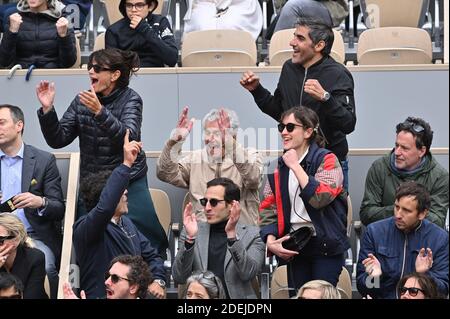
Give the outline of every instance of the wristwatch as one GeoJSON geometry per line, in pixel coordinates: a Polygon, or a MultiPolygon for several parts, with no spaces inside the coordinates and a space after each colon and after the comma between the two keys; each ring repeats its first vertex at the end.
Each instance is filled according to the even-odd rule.
{"type": "Polygon", "coordinates": [[[160,287],[165,288],[166,286],[166,282],[164,280],[160,279],[154,279],[153,283],[154,282],[157,283],[160,287]]]}
{"type": "Polygon", "coordinates": [[[324,102],[329,100],[331,96],[329,92],[325,91],[323,95],[322,99],[324,102]]]}

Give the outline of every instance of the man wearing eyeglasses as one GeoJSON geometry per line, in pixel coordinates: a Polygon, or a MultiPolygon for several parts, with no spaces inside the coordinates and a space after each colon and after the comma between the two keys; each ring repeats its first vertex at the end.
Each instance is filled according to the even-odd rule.
{"type": "Polygon", "coordinates": [[[172,67],[177,63],[178,57],[178,50],[169,20],[165,16],[153,13],[158,6],[158,0],[120,0],[119,9],[124,18],[111,25],[106,31],[105,36],[105,44],[106,48],[117,48],[123,50],[135,51],[139,56],[141,67],[163,67],[166,65],[172,67]]]}
{"type": "MultiPolygon", "coordinates": [[[[152,280],[152,276],[147,264],[141,256],[121,255],[112,260],[109,270],[105,274],[106,299],[146,299],[148,296],[147,289],[152,280]]],[[[64,299],[79,299],[75,294],[69,284],[65,283],[63,287],[64,291],[64,299]]],[[[81,291],[80,295],[81,299],[86,299],[86,295],[84,291],[81,291]]]]}
{"type": "Polygon", "coordinates": [[[401,277],[414,272],[427,274],[434,280],[441,294],[448,295],[449,290],[449,237],[446,231],[429,221],[425,219],[430,209],[430,194],[423,186],[413,181],[408,181],[399,186],[395,195],[394,216],[371,224],[367,228],[362,241],[357,267],[357,287],[361,295],[379,299],[397,299],[396,292],[396,287],[401,277]]]}
{"type": "Polygon", "coordinates": [[[165,298],[165,285],[166,277],[162,259],[150,242],[137,228],[131,220],[127,217],[128,207],[127,189],[131,173],[131,168],[142,148],[142,142],[129,141],[130,131],[127,129],[124,139],[123,163],[114,169],[112,173],[105,171],[90,174],[83,178],[80,184],[80,190],[89,213],[79,218],[73,226],[73,241],[80,270],[80,284],[89,299],[98,298],[104,298],[107,293],[104,283],[104,275],[111,260],[120,255],[141,255],[149,266],[154,278],[153,282],[148,287],[150,293],[159,298],[165,298]]]}
{"type": "Polygon", "coordinates": [[[201,221],[206,221],[203,207],[199,201],[205,194],[207,182],[218,177],[225,177],[234,181],[241,190],[240,204],[241,208],[240,223],[257,226],[259,199],[259,188],[262,175],[263,164],[261,155],[254,149],[242,147],[236,140],[237,133],[239,128],[239,119],[234,111],[227,109],[213,109],[205,115],[202,122],[204,137],[204,148],[190,152],[189,154],[180,156],[180,151],[185,140],[191,132],[195,120],[189,117],[188,113],[189,109],[185,106],[176,127],[172,132],[172,136],[166,143],[157,162],[157,177],[161,180],[176,186],[189,189],[189,200],[193,205],[193,209],[201,221]]]}
{"type": "Polygon", "coordinates": [[[264,262],[265,246],[259,235],[259,228],[255,226],[248,226],[238,223],[241,211],[239,202],[240,196],[239,187],[228,178],[217,178],[208,182],[204,198],[200,199],[200,203],[205,207],[207,222],[197,222],[197,218],[191,203],[186,206],[183,216],[184,228],[180,237],[179,250],[176,256],[172,271],[174,279],[178,284],[184,284],[193,271],[211,271],[220,278],[224,286],[227,298],[236,299],[253,299],[257,297],[252,286],[252,281],[260,272],[264,262]]]}
{"type": "Polygon", "coordinates": [[[54,155],[25,144],[22,136],[25,124],[24,114],[19,107],[5,104],[0,106],[0,187],[1,191],[0,202],[9,202],[7,213],[11,211],[22,221],[28,234],[33,240],[37,249],[41,250],[45,256],[45,266],[50,284],[52,298],[56,298],[58,282],[58,275],[62,241],[61,230],[61,221],[64,217],[65,208],[61,183],[61,179],[54,155]]]}
{"type": "Polygon", "coordinates": [[[403,182],[413,180],[425,186],[431,195],[431,206],[426,218],[441,227],[445,225],[446,214],[449,206],[449,174],[434,158],[430,150],[433,137],[433,132],[429,124],[421,118],[409,117],[402,123],[396,125],[396,139],[394,149],[388,154],[374,162],[368,171],[365,184],[365,191],[361,206],[360,217],[364,225],[392,216],[394,212],[395,190],[403,182]]]}

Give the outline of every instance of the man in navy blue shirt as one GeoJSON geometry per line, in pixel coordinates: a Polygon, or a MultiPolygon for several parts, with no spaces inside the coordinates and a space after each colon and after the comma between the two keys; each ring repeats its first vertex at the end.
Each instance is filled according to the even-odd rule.
{"type": "Polygon", "coordinates": [[[165,298],[165,283],[166,277],[162,259],[146,237],[139,231],[129,218],[125,216],[128,211],[127,188],[132,166],[142,148],[142,142],[129,141],[129,131],[127,130],[123,147],[124,151],[123,163],[111,172],[101,172],[87,175],[81,182],[80,189],[87,209],[89,213],[78,220],[73,227],[73,241],[80,271],[80,279],[81,289],[85,290],[87,298],[104,298],[106,294],[104,282],[104,275],[108,268],[111,260],[120,255],[141,255],[149,266],[154,279],[149,286],[149,292],[158,298],[165,298]]]}

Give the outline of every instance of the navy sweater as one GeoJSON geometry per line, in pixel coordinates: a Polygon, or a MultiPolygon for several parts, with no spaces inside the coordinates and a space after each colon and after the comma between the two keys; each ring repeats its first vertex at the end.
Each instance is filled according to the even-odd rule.
{"type": "Polygon", "coordinates": [[[87,298],[104,298],[106,293],[104,283],[104,274],[109,268],[109,264],[114,257],[125,254],[136,255],[141,255],[149,265],[154,278],[166,280],[163,262],[156,249],[152,247],[150,242],[138,230],[129,218],[122,216],[119,225],[110,222],[121,197],[128,184],[131,169],[122,164],[113,171],[101,194],[99,202],[88,214],[82,217],[74,224],[73,241],[80,270],[80,279],[81,289],[85,290],[87,298]]]}

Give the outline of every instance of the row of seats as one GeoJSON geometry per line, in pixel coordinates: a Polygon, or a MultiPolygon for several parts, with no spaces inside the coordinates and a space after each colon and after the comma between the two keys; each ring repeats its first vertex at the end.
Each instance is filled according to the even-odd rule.
{"type": "MultiPolygon", "coordinates": [[[[432,45],[430,35],[424,29],[405,27],[387,27],[367,30],[361,34],[358,44],[357,57],[358,65],[387,65],[410,64],[432,64],[432,45]]],[[[185,67],[216,67],[253,66],[257,65],[257,46],[249,33],[238,30],[207,30],[193,32],[186,34],[181,51],[181,64],[185,67]]],[[[269,66],[280,66],[291,57],[293,51],[289,44],[295,29],[280,30],[273,35],[269,49],[269,66]]],[[[344,40],[340,32],[334,30],[335,40],[332,49],[331,56],[340,63],[344,63],[346,57],[344,40]]],[[[95,42],[94,51],[104,48],[104,33],[98,36],[95,42]]]]}

